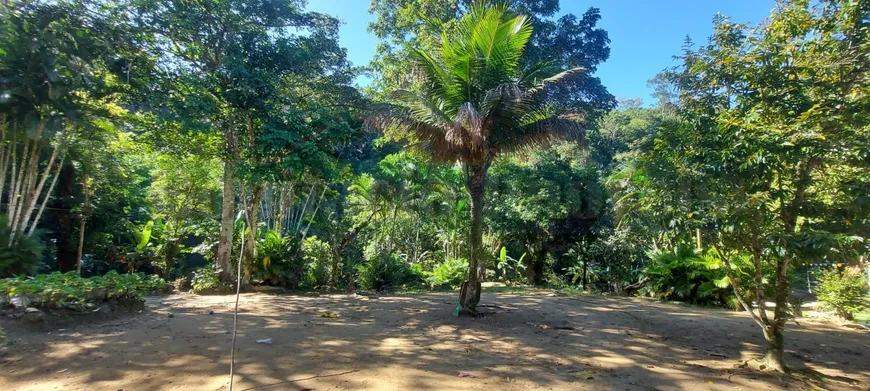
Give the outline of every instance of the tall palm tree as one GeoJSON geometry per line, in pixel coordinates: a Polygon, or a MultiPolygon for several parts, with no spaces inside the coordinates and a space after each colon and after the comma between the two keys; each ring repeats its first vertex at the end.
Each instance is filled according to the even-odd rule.
{"type": "Polygon", "coordinates": [[[429,47],[408,49],[416,62],[418,82],[412,89],[396,91],[392,95],[398,104],[373,117],[373,122],[389,133],[397,134],[431,155],[436,162],[460,162],[465,172],[465,185],[472,201],[469,266],[468,279],[462,285],[460,300],[462,308],[474,313],[480,298],[481,280],[486,268],[482,247],[482,223],[486,174],[493,159],[500,154],[529,150],[556,137],[573,136],[582,138],[584,133],[579,116],[556,116],[547,104],[546,87],[566,80],[567,75],[584,71],[579,68],[563,70],[550,63],[540,63],[521,70],[521,57],[532,33],[528,17],[509,13],[506,5],[492,5],[477,1],[468,12],[451,27],[441,25],[442,34],[434,36],[429,47]]]}

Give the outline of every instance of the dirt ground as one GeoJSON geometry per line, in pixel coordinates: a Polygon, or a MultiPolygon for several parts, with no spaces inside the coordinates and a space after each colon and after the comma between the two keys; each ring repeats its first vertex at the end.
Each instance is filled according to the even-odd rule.
{"type": "MultiPolygon", "coordinates": [[[[763,341],[760,330],[745,314],[636,299],[585,296],[576,298],[545,295],[519,296],[484,292],[485,316],[480,318],[452,318],[455,294],[371,297],[339,295],[313,297],[252,293],[241,296],[234,390],[587,390],[870,390],[870,333],[828,323],[803,321],[800,326],[790,323],[786,343],[787,364],[802,370],[799,375],[772,375],[735,367],[738,363],[762,354],[763,341]],[[272,344],[256,344],[257,339],[272,338],[272,344]]],[[[228,385],[233,296],[197,296],[182,294],[148,300],[149,309],[133,316],[44,333],[24,331],[6,321],[6,346],[0,360],[0,390],[224,390],[228,385]]]]}

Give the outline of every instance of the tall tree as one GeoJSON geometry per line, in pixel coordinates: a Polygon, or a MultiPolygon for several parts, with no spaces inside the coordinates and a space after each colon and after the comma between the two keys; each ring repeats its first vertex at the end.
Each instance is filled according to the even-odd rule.
{"type": "Polygon", "coordinates": [[[763,365],[771,370],[784,371],[783,351],[785,326],[788,319],[789,271],[798,260],[810,257],[859,257],[851,249],[867,220],[853,214],[862,208],[849,208],[847,213],[826,215],[843,198],[854,196],[854,188],[865,186],[870,169],[870,93],[870,3],[834,0],[815,2],[797,0],[780,2],[767,22],[755,27],[732,23],[728,18],[717,17],[711,41],[697,49],[686,47],[682,66],[674,72],[680,94],[680,105],[687,122],[666,138],[657,139],[651,157],[664,158],[690,191],[666,194],[687,206],[727,270],[734,270],[738,258],[751,259],[752,277],[740,279],[734,272],[729,276],[738,300],[740,287],[754,293],[752,301],[740,303],[762,330],[767,346],[763,365]],[[772,316],[767,312],[770,299],[775,303],[772,316]]]}
{"type": "Polygon", "coordinates": [[[139,26],[154,33],[151,51],[161,57],[162,88],[169,103],[154,102],[170,111],[170,122],[180,122],[182,132],[219,130],[224,144],[220,156],[224,164],[220,239],[218,247],[217,264],[225,281],[229,279],[233,223],[235,216],[236,184],[239,180],[252,186],[242,194],[251,196],[246,215],[252,230],[252,236],[256,234],[259,205],[264,189],[262,179],[240,164],[258,165],[263,157],[260,143],[264,137],[289,141],[305,141],[286,128],[305,124],[304,116],[293,116],[291,103],[285,99],[287,83],[299,85],[322,79],[331,80],[330,75],[342,74],[339,68],[345,66],[344,51],[337,44],[337,20],[321,14],[304,12],[304,0],[263,0],[253,1],[222,0],[206,2],[165,0],[161,1],[135,1],[139,26]],[[244,177],[238,178],[239,169],[243,169],[244,177]]]}
{"type": "Polygon", "coordinates": [[[481,294],[481,280],[485,272],[485,259],[482,252],[482,230],[486,174],[494,158],[501,154],[528,150],[557,137],[566,136],[582,137],[584,133],[583,117],[570,117],[555,115],[546,98],[546,92],[574,73],[585,72],[582,68],[564,70],[545,62],[522,67],[522,55],[532,34],[532,27],[528,17],[512,15],[504,5],[491,6],[482,2],[476,4],[453,26],[444,25],[440,34],[431,38],[428,45],[409,49],[420,75],[420,82],[415,90],[398,90],[392,95],[401,105],[377,115],[375,123],[385,128],[389,134],[409,139],[412,144],[431,155],[434,160],[447,163],[459,162],[464,168],[466,187],[471,199],[471,223],[468,279],[462,285],[459,305],[468,311],[475,312],[481,294]]]}

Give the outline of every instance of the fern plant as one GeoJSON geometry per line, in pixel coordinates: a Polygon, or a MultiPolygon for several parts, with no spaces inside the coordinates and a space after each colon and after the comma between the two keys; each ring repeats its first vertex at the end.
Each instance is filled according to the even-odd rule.
{"type": "MultiPolygon", "coordinates": [[[[651,279],[645,290],[653,296],[668,300],[681,301],[695,304],[725,306],[735,309],[740,309],[740,305],[734,294],[729,276],[722,262],[712,252],[704,253],[699,253],[691,245],[680,245],[670,251],[652,250],[647,254],[651,261],[651,265],[647,268],[644,274],[651,279]]],[[[749,262],[747,258],[735,263],[737,269],[732,271],[742,277],[745,276],[742,265],[749,262]]]]}

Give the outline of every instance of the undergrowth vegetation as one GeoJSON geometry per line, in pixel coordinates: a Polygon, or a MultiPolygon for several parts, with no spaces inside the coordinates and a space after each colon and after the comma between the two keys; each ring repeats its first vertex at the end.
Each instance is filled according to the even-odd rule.
{"type": "Polygon", "coordinates": [[[140,273],[128,274],[122,274],[112,271],[103,276],[85,278],[79,277],[75,272],[42,274],[30,278],[26,277],[9,278],[0,280],[0,301],[9,302],[19,296],[28,302],[30,306],[48,308],[61,308],[69,305],[121,300],[140,300],[146,295],[166,292],[168,288],[167,283],[157,275],[146,276],[140,273]]]}
{"type": "Polygon", "coordinates": [[[823,306],[828,309],[833,310],[840,316],[846,319],[853,319],[855,315],[864,311],[870,306],[870,296],[867,295],[870,288],[867,277],[859,270],[850,268],[842,271],[835,270],[827,272],[819,278],[818,297],[823,306]]]}

